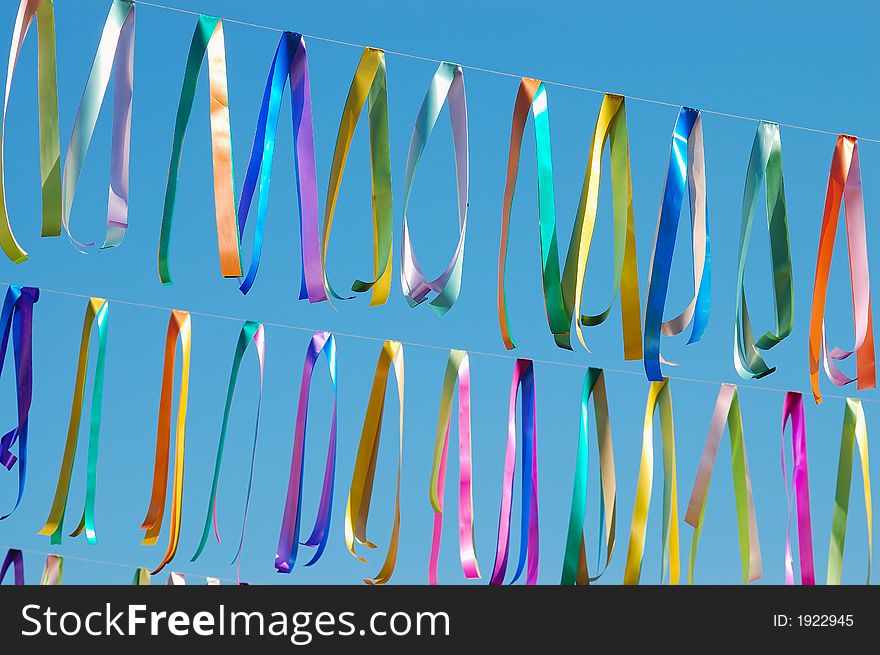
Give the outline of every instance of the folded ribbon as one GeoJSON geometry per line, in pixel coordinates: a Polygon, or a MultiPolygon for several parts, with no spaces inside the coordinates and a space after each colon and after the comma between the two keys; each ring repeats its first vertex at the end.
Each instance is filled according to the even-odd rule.
{"type": "Polygon", "coordinates": [[[56,586],[62,584],[63,574],[63,567],[64,561],[62,556],[51,554],[47,556],[44,568],[42,573],[40,585],[49,586],[56,586]]]}
{"type": "Polygon", "coordinates": [[[783,482],[786,488],[788,511],[785,554],[785,582],[788,586],[794,583],[793,564],[790,533],[791,525],[792,495],[795,496],[797,507],[797,522],[801,579],[802,585],[815,585],[813,558],[809,494],[805,422],[802,394],[797,392],[787,392],[784,401],[782,427],[782,466],[783,482]],[[792,427],[793,467],[791,488],[788,487],[784,431],[790,419],[792,427]]]}
{"type": "Polygon", "coordinates": [[[24,568],[23,555],[21,550],[11,548],[8,550],[0,569],[0,583],[1,585],[6,576],[9,567],[12,566],[14,570],[14,584],[17,586],[25,585],[24,568]]]}
{"type": "Polygon", "coordinates": [[[137,586],[151,586],[151,574],[149,569],[144,567],[138,567],[135,571],[133,578],[132,585],[137,586]]]}

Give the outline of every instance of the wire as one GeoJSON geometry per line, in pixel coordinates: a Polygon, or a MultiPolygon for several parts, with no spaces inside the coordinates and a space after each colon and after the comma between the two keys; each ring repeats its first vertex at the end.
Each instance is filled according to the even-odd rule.
{"type": "MultiPolygon", "coordinates": [[[[134,4],[198,17],[201,12],[140,0],[132,0],[134,4]]],[[[544,84],[596,94],[605,94],[603,90],[568,83],[542,79],[544,84]]],[[[523,75],[478,66],[459,64],[465,69],[488,74],[520,79],[523,75]]],[[[224,22],[279,33],[286,31],[280,28],[236,19],[221,17],[224,22]]],[[[364,45],[332,38],[303,33],[303,36],[313,40],[354,48],[363,49],[364,45]]],[[[707,109],[701,109],[701,113],[751,122],[759,122],[763,120],[754,117],[707,109]]],[[[837,136],[839,132],[832,131],[777,121],[778,125],[786,128],[833,136],[837,136]]],[[[632,101],[669,107],[678,108],[680,104],[655,99],[617,93],[632,101]]],[[[426,62],[439,63],[445,60],[392,50],[382,50],[387,54],[426,62]]],[[[862,142],[880,143],[880,138],[858,137],[862,142]]]]}

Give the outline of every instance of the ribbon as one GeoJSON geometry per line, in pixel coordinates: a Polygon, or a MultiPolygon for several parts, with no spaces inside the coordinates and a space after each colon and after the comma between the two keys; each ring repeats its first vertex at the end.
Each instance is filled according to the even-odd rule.
{"type": "Polygon", "coordinates": [[[722,384],[716,402],[694,485],[685,517],[685,522],[694,527],[688,573],[688,582],[692,585],[697,549],[702,530],[708,491],[715,462],[726,422],[730,436],[733,481],[742,568],[742,583],[747,584],[761,578],[762,565],[754,504],[743,431],[737,387],[731,384],[722,384]]]}
{"type": "Polygon", "coordinates": [[[237,576],[240,569],[240,557],[243,545],[253,483],[253,478],[262,402],[263,381],[265,362],[265,335],[262,323],[246,321],[240,331],[234,355],[229,379],[209,501],[203,529],[198,547],[190,561],[196,561],[206,546],[210,531],[213,516],[215,538],[220,541],[217,513],[217,497],[220,473],[234,394],[243,357],[250,343],[253,342],[259,362],[260,372],[259,394],[256,412],[253,443],[251,451],[251,459],[242,528],[239,543],[233,561],[236,565],[237,576]]]}
{"type": "Polygon", "coordinates": [[[668,379],[664,378],[661,382],[651,382],[644,419],[642,448],[636,494],[624,579],[625,585],[634,585],[639,583],[652,490],[654,458],[653,441],[653,417],[659,407],[662,444],[664,480],[663,501],[661,584],[669,567],[669,584],[677,585],[680,573],[679,534],[675,442],[671,392],[668,379]]]}
{"type": "Polygon", "coordinates": [[[97,323],[98,337],[98,349],[91,397],[85,502],[82,517],[77,527],[69,536],[77,536],[84,530],[89,544],[97,544],[94,513],[97,477],[98,449],[101,425],[109,307],[108,300],[90,297],[84,317],[73,397],[66,441],[54,499],[46,523],[38,534],[50,536],[50,544],[58,545],[61,541],[65,514],[81,419],[89,354],[90,337],[93,324],[97,323]]]}
{"type": "Polygon", "coordinates": [[[138,567],[134,573],[132,585],[137,586],[151,586],[151,574],[149,569],[144,567],[138,567]]]}
{"type": "Polygon", "coordinates": [[[21,550],[10,548],[8,551],[0,568],[0,583],[1,585],[6,576],[9,567],[12,566],[14,570],[14,584],[17,586],[25,585],[24,568],[23,555],[21,550]]]}
{"type": "Polygon", "coordinates": [[[18,264],[27,259],[27,254],[14,237],[9,221],[6,199],[4,161],[5,122],[13,77],[20,52],[33,21],[36,17],[38,36],[38,69],[37,73],[39,106],[40,160],[42,199],[42,232],[44,236],[56,229],[60,231],[61,199],[60,151],[55,40],[54,0],[21,0],[14,27],[7,70],[2,120],[0,124],[0,246],[9,259],[18,264]]]}
{"type": "Polygon", "coordinates": [[[0,314],[0,374],[2,372],[10,336],[12,332],[15,366],[17,409],[18,421],[16,427],[4,434],[0,440],[0,462],[8,471],[18,463],[18,489],[16,501],[11,511],[0,517],[0,521],[9,517],[19,505],[24,493],[27,465],[27,445],[29,412],[31,407],[33,386],[32,373],[32,338],[33,304],[39,300],[39,289],[32,287],[22,287],[18,285],[9,285],[0,314]],[[11,453],[16,441],[18,441],[18,456],[11,453]]]}
{"type": "MultiPolygon", "coordinates": [[[[133,79],[135,23],[136,8],[133,0],[114,0],[106,20],[98,48],[75,119],[64,163],[61,194],[62,204],[61,223],[72,244],[82,252],[95,243],[80,243],[71,234],[70,217],[77,185],[112,72],[114,77],[113,117],[110,170],[110,184],[106,235],[101,250],[121,245],[128,224],[129,162],[133,79]]],[[[48,236],[60,235],[60,226],[55,225],[51,232],[43,232],[48,236]]]]}
{"type": "Polygon", "coordinates": [[[168,179],[165,192],[159,244],[158,267],[160,280],[164,284],[172,283],[168,260],[168,255],[183,143],[193,104],[202,62],[207,52],[210,89],[210,108],[215,214],[221,272],[224,277],[240,277],[241,267],[235,209],[234,182],[231,149],[231,137],[224,35],[222,21],[215,17],[200,14],[190,46],[175,123],[168,179]]]}
{"type": "Polygon", "coordinates": [[[844,545],[846,534],[853,465],[854,442],[858,444],[864,491],[868,549],[867,584],[871,583],[872,553],[873,544],[872,535],[872,506],[866,420],[860,399],[847,398],[845,410],[838,469],[828,562],[827,585],[840,585],[844,545]]]}
{"type": "Polygon", "coordinates": [[[590,367],[585,376],[582,392],[580,410],[580,423],[574,485],[568,527],[561,585],[588,584],[599,579],[606,571],[612,555],[615,543],[616,511],[616,483],[611,432],[606,390],[603,369],[590,367]],[[583,526],[585,520],[589,470],[589,403],[592,396],[594,405],[599,455],[599,468],[601,480],[600,494],[599,529],[600,550],[603,540],[606,545],[605,564],[596,576],[591,577],[588,572],[583,526]]]}
{"type": "Polygon", "coordinates": [[[679,334],[692,322],[693,326],[687,344],[693,344],[701,339],[708,324],[711,296],[711,275],[704,153],[701,116],[699,111],[682,106],[675,125],[655,240],[652,252],[645,319],[644,352],[644,365],[649,380],[658,382],[662,380],[660,345],[661,334],[671,336],[679,334]],[[673,255],[686,183],[689,191],[692,235],[694,295],[685,309],[673,319],[663,322],[673,255]]]}
{"type": "Polygon", "coordinates": [[[421,106],[413,130],[407,158],[405,179],[403,233],[401,253],[401,282],[405,297],[410,306],[414,307],[425,301],[431,291],[437,295],[428,303],[439,316],[445,314],[457,300],[460,290],[467,221],[469,182],[469,161],[467,107],[463,72],[460,65],[442,61],[435,73],[421,106]],[[417,260],[412,246],[407,216],[414,178],[426,146],[443,106],[448,101],[452,130],[458,197],[459,238],[452,259],[440,275],[436,279],[428,281],[417,260]]]}
{"type": "Polygon", "coordinates": [[[400,485],[402,464],[404,399],[404,364],[403,347],[401,342],[386,340],[378,360],[358,449],[346,508],[345,527],[346,546],[351,554],[366,563],[366,559],[357,555],[355,548],[355,540],[368,548],[377,548],[366,537],[366,528],[370,507],[384,411],[387,382],[390,368],[393,364],[397,386],[399,403],[399,451],[397,472],[394,519],[388,552],[380,572],[373,578],[364,579],[365,584],[380,585],[387,583],[393,573],[397,558],[400,523],[400,485]]]}
{"type": "Polygon", "coordinates": [[[431,478],[429,488],[429,498],[434,514],[433,531],[428,576],[430,585],[437,585],[437,571],[442,532],[446,472],[453,398],[457,381],[459,406],[458,419],[459,449],[459,495],[458,499],[459,551],[463,573],[467,579],[481,578],[474,546],[474,535],[470,403],[470,379],[469,358],[465,350],[450,350],[441,393],[439,416],[434,449],[431,478]]]}
{"type": "Polygon", "coordinates": [[[339,300],[350,300],[353,296],[341,297],[332,287],[327,276],[327,255],[334,212],[339,193],[341,181],[354,132],[365,102],[369,105],[370,156],[372,176],[372,196],[374,277],[372,281],[355,280],[351,288],[356,293],[371,291],[370,307],[385,304],[389,294],[392,269],[392,197],[386,78],[384,51],[373,48],[365,48],[357,68],[346,100],[334,150],[324,214],[321,258],[325,288],[332,297],[339,300]]]}
{"type": "Polygon", "coordinates": [[[186,586],[186,581],[184,575],[180,573],[171,571],[166,581],[166,586],[186,586]]]}
{"type": "Polygon", "coordinates": [[[285,32],[279,41],[267,79],[238,211],[239,240],[243,240],[246,223],[255,190],[259,186],[256,224],[250,266],[239,288],[245,295],[253,285],[260,262],[265,226],[276,134],[283,93],[288,79],[290,83],[301,241],[301,278],[300,299],[308,298],[312,303],[328,299],[323,284],[318,236],[318,203],[310,88],[305,40],[300,34],[285,32]]]}
{"type": "Polygon", "coordinates": [[[813,562],[806,441],[803,401],[802,394],[798,392],[787,392],[784,401],[782,427],[782,466],[783,482],[786,487],[788,514],[786,534],[785,563],[785,582],[788,586],[794,583],[793,564],[790,533],[791,529],[792,498],[794,494],[797,505],[797,521],[801,575],[801,584],[806,585],[815,585],[813,562]],[[784,431],[790,419],[792,427],[793,469],[791,488],[788,487],[784,431]]]}
{"type": "Polygon", "coordinates": [[[521,414],[522,420],[522,457],[521,510],[520,553],[517,568],[512,578],[511,585],[518,580],[528,560],[525,583],[532,585],[537,584],[539,553],[538,491],[536,389],[532,360],[517,358],[511,384],[508,418],[508,433],[506,447],[501,507],[494,565],[490,584],[495,585],[503,584],[508,562],[509,540],[512,516],[512,505],[516,460],[516,404],[518,393],[522,388],[521,414]]]}
{"type": "Polygon", "coordinates": [[[62,556],[51,554],[47,556],[43,572],[42,573],[40,585],[49,586],[56,586],[62,584],[63,574],[63,567],[64,561],[62,556]]]}
{"type": "Polygon", "coordinates": [[[303,544],[316,549],[307,566],[315,564],[323,553],[328,540],[332,505],[336,463],[337,402],[336,342],[332,333],[319,331],[312,336],[304,361],[300,388],[292,456],[286,499],[275,562],[275,569],[281,573],[290,573],[296,560],[302,516],[303,472],[311,379],[315,364],[322,351],[326,358],[333,390],[333,406],[327,455],[319,507],[312,532],[303,544]]]}
{"type": "Polygon", "coordinates": [[[143,545],[155,545],[161,529],[165,508],[169,466],[171,419],[177,343],[179,336],[182,349],[182,360],[176,429],[173,482],[172,511],[168,546],[160,564],[153,570],[152,575],[158,574],[175,556],[179,540],[182,508],[185,443],[185,428],[188,398],[191,340],[191,319],[189,313],[181,310],[172,310],[166,337],[157,431],[156,451],[151,498],[146,516],[140,527],[146,531],[142,541],[143,545]]]}
{"type": "Polygon", "coordinates": [[[734,328],[734,366],[742,379],[760,379],[776,370],[767,365],[759,352],[773,347],[790,335],[793,324],[793,282],[782,166],[782,156],[779,124],[759,121],[749,160],[744,191],[738,261],[736,318],[734,328]],[[768,331],[756,340],[753,332],[748,310],[744,285],[746,258],[755,210],[762,181],[766,183],[767,216],[775,305],[775,330],[768,331]]]}
{"type": "Polygon", "coordinates": [[[873,389],[876,383],[874,346],[864,210],[857,137],[839,134],[831,164],[818,251],[810,321],[810,377],[814,399],[818,404],[822,402],[818,378],[819,359],[821,355],[826,373],[834,385],[841,386],[857,381],[857,389],[873,389]],[[826,338],[824,321],[828,279],[842,200],[844,204],[854,319],[855,344],[851,351],[837,347],[829,350],[826,338]],[[849,378],[838,367],[836,362],[849,358],[856,353],[857,373],[855,378],[849,378]]]}

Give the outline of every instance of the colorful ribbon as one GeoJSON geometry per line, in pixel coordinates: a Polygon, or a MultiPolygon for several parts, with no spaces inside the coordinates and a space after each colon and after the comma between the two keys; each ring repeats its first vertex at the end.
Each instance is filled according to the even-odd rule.
{"type": "Polygon", "coordinates": [[[158,267],[160,280],[164,284],[172,283],[168,260],[168,255],[183,143],[193,104],[203,59],[207,53],[210,88],[210,112],[213,170],[215,214],[221,272],[224,277],[239,277],[241,273],[240,250],[235,210],[234,181],[231,150],[231,137],[224,35],[222,21],[215,17],[200,14],[193,36],[187,60],[175,123],[168,179],[165,192],[159,244],[158,267]]]}
{"type": "Polygon", "coordinates": [[[0,568],[0,583],[1,585],[6,576],[9,567],[12,566],[14,570],[14,584],[17,586],[25,585],[24,568],[23,555],[21,550],[10,548],[8,551],[0,568]]]}
{"type": "Polygon", "coordinates": [[[441,392],[439,416],[434,448],[431,478],[429,488],[429,498],[434,514],[433,532],[428,574],[429,584],[436,585],[438,563],[442,532],[446,472],[453,398],[457,381],[459,406],[458,419],[459,449],[459,491],[458,502],[459,552],[463,573],[467,579],[481,578],[474,545],[470,403],[470,381],[469,358],[465,351],[454,349],[450,351],[441,392]]]}
{"type": "Polygon", "coordinates": [[[796,392],[787,392],[784,400],[782,424],[782,466],[783,482],[786,488],[788,511],[785,554],[785,582],[788,586],[794,583],[793,564],[790,535],[792,506],[792,495],[797,502],[797,522],[801,579],[802,585],[815,585],[813,559],[806,440],[804,413],[802,393],[796,392]],[[792,430],[793,465],[791,488],[788,487],[784,431],[790,419],[792,430]]]}
{"type": "Polygon", "coordinates": [[[98,450],[102,413],[109,302],[92,296],[88,302],[83,324],[74,390],[66,441],[54,499],[46,523],[38,534],[50,536],[50,543],[55,545],[61,542],[63,523],[67,505],[71,476],[76,452],[83,405],[88,364],[90,337],[93,324],[97,323],[98,337],[98,346],[90,407],[90,413],[86,488],[84,510],[79,524],[70,536],[77,536],[84,530],[87,541],[91,544],[97,543],[94,514],[97,476],[98,450]]]}
{"type": "Polygon", "coordinates": [[[653,418],[659,406],[662,443],[664,480],[663,499],[661,581],[666,577],[667,566],[669,571],[669,584],[678,585],[680,570],[679,535],[675,441],[671,393],[668,379],[664,378],[661,382],[651,382],[644,419],[642,448],[636,494],[624,579],[626,585],[639,584],[653,481],[654,452],[653,441],[653,418]]]}
{"type": "Polygon", "coordinates": [[[259,392],[255,420],[254,433],[242,528],[238,546],[233,561],[236,565],[236,576],[240,569],[240,557],[243,545],[253,483],[253,477],[260,422],[265,361],[265,337],[263,324],[252,321],[246,321],[240,331],[233,359],[228,385],[209,501],[203,529],[198,547],[190,561],[196,561],[206,546],[210,531],[213,516],[215,538],[220,541],[217,513],[217,497],[220,473],[234,394],[243,357],[250,343],[253,342],[259,363],[260,373],[259,392]]]}
{"type": "Polygon", "coordinates": [[[239,240],[243,240],[246,223],[255,190],[259,186],[257,215],[251,263],[239,289],[246,294],[253,285],[260,262],[264,234],[277,127],[283,94],[288,78],[290,83],[301,241],[301,278],[300,299],[308,298],[312,303],[327,300],[323,283],[318,235],[318,204],[311,102],[306,46],[302,35],[285,31],[279,41],[265,87],[256,130],[238,210],[239,240]]]}
{"type": "Polygon", "coordinates": [[[867,430],[864,412],[860,399],[847,398],[845,410],[838,469],[829,551],[827,581],[827,585],[840,585],[844,546],[846,534],[853,465],[854,442],[858,444],[864,491],[868,549],[867,584],[871,584],[872,552],[873,547],[872,532],[872,504],[867,430]]]}
{"type": "Polygon", "coordinates": [[[21,0],[14,27],[7,70],[2,120],[0,124],[0,246],[9,259],[15,263],[21,263],[27,259],[27,254],[16,240],[10,226],[6,200],[4,161],[5,122],[13,77],[20,52],[33,21],[36,17],[38,34],[38,70],[37,74],[39,107],[40,161],[42,200],[42,232],[44,236],[60,232],[61,195],[60,144],[58,122],[58,99],[55,42],[55,24],[53,0],[21,0]]]}
{"type": "Polygon", "coordinates": [[[304,465],[310,384],[315,364],[322,351],[326,357],[333,391],[333,406],[327,455],[319,507],[311,535],[303,544],[316,549],[307,566],[315,564],[323,553],[328,540],[333,497],[336,464],[337,402],[336,342],[330,332],[316,332],[311,338],[304,362],[299,395],[292,457],[286,498],[275,562],[275,569],[281,573],[290,573],[295,563],[300,543],[299,539],[302,511],[303,469],[304,465]]]}
{"type": "Polygon", "coordinates": [[[18,463],[18,490],[15,503],[11,511],[0,517],[0,521],[7,518],[18,508],[23,496],[26,478],[28,422],[33,393],[32,366],[32,338],[33,304],[39,300],[39,289],[32,287],[22,287],[18,285],[10,285],[5,296],[0,317],[0,374],[2,372],[10,336],[12,334],[15,365],[17,410],[18,421],[16,427],[4,434],[0,440],[0,462],[8,471],[18,463]],[[18,441],[18,456],[11,453],[16,441],[18,441]]]}
{"type": "Polygon", "coordinates": [[[138,567],[135,571],[133,578],[132,585],[137,586],[151,586],[151,574],[149,569],[144,567],[138,567]]]}
{"type": "Polygon", "coordinates": [[[365,558],[358,556],[355,550],[355,541],[371,549],[377,546],[366,539],[366,528],[370,507],[384,412],[387,382],[390,366],[394,366],[399,402],[399,451],[397,472],[394,519],[388,552],[381,570],[375,577],[364,579],[365,584],[378,585],[387,583],[393,573],[397,558],[400,523],[400,485],[402,465],[404,401],[404,364],[403,347],[400,342],[388,340],[384,344],[377,364],[356,458],[346,509],[345,526],[345,541],[349,552],[361,561],[366,562],[365,558]]]}
{"type": "Polygon", "coordinates": [[[762,572],[759,538],[743,430],[737,387],[731,384],[722,384],[718,395],[685,518],[685,522],[694,527],[688,573],[688,582],[692,585],[697,549],[702,530],[708,491],[716,458],[726,422],[730,436],[733,481],[742,568],[742,583],[746,584],[760,579],[762,572]]]}
{"type": "Polygon", "coordinates": [[[518,580],[528,562],[526,573],[526,583],[531,586],[537,583],[539,556],[537,429],[536,389],[533,364],[532,360],[517,358],[511,384],[508,418],[508,431],[505,458],[501,508],[494,566],[490,584],[495,585],[503,584],[508,562],[509,540],[512,517],[512,505],[516,464],[516,404],[519,391],[522,387],[521,415],[522,419],[522,460],[520,553],[517,567],[510,584],[518,580]]]}
{"type": "Polygon", "coordinates": [[[405,297],[410,306],[414,307],[425,301],[431,291],[437,295],[428,303],[440,315],[445,314],[457,300],[460,291],[467,222],[469,182],[469,161],[467,107],[463,72],[460,65],[442,62],[436,71],[420,108],[412,134],[406,164],[404,201],[403,236],[401,252],[401,282],[405,297]],[[415,175],[430,136],[444,104],[448,101],[452,130],[458,198],[459,238],[452,258],[439,277],[429,281],[424,275],[412,247],[407,215],[415,175]]]}
{"type": "Polygon", "coordinates": [[[612,555],[615,543],[616,513],[616,482],[610,422],[603,369],[589,367],[585,376],[581,398],[579,432],[574,485],[568,527],[561,585],[588,584],[599,579],[606,571],[612,555]],[[599,529],[600,551],[603,540],[606,546],[605,563],[596,576],[591,577],[588,570],[583,526],[585,518],[589,471],[589,403],[592,396],[594,404],[601,483],[600,492],[599,529]]]}
{"type": "Polygon", "coordinates": [[[679,334],[692,322],[693,327],[687,344],[697,343],[702,337],[709,321],[711,294],[711,265],[706,192],[705,166],[701,116],[699,110],[681,107],[676,121],[651,260],[645,318],[644,363],[648,379],[657,382],[662,380],[660,345],[661,335],[672,336],[679,334]],[[673,319],[663,322],[673,255],[686,183],[689,191],[692,236],[694,295],[685,309],[673,319]]]}
{"type": "MultiPolygon", "coordinates": [[[[121,245],[128,224],[129,166],[136,5],[132,0],[114,0],[106,20],[98,48],[75,119],[64,163],[61,194],[62,202],[61,223],[72,244],[83,252],[95,242],[81,243],[72,236],[70,228],[70,217],[77,185],[112,72],[114,77],[113,117],[110,170],[110,183],[106,235],[101,250],[121,245]]],[[[48,236],[60,235],[60,226],[56,225],[51,232],[43,232],[48,236]]]]}
{"type": "Polygon", "coordinates": [[[385,304],[389,295],[392,269],[392,197],[385,58],[382,50],[365,48],[357,68],[346,100],[334,150],[324,214],[321,258],[325,288],[332,297],[339,300],[348,300],[354,296],[341,296],[332,288],[327,275],[327,257],[331,228],[342,177],[354,132],[365,102],[369,105],[370,156],[372,176],[372,194],[374,277],[372,281],[355,280],[351,288],[356,294],[372,290],[370,307],[385,304]]]}
{"type": "Polygon", "coordinates": [[[734,328],[734,366],[742,379],[760,379],[776,370],[767,365],[759,352],[773,347],[790,335],[793,325],[793,281],[782,165],[782,154],[779,124],[759,121],[750,156],[744,190],[738,262],[736,302],[736,318],[734,328]],[[756,340],[753,332],[748,310],[744,285],[746,259],[755,210],[762,181],[766,183],[767,222],[769,236],[775,306],[775,330],[768,331],[756,340]]]}
{"type": "Polygon", "coordinates": [[[142,541],[143,545],[155,545],[161,529],[165,508],[169,467],[171,421],[176,355],[178,336],[181,342],[182,358],[176,427],[173,484],[172,511],[168,546],[160,564],[153,570],[152,575],[158,574],[175,556],[179,541],[181,520],[185,446],[185,428],[188,400],[191,341],[191,320],[189,312],[172,310],[166,336],[157,430],[156,454],[150,503],[146,516],[140,527],[146,531],[142,541]]]}
{"type": "Polygon", "coordinates": [[[64,562],[63,557],[58,555],[48,554],[41,577],[40,585],[50,586],[62,585],[64,562]]]}
{"type": "Polygon", "coordinates": [[[841,386],[857,381],[857,389],[873,389],[876,383],[874,346],[864,210],[857,137],[838,135],[830,171],[817,258],[810,323],[810,378],[815,402],[822,403],[818,375],[819,361],[821,356],[826,373],[834,385],[841,386]],[[842,200],[844,204],[854,319],[855,344],[851,351],[838,348],[828,349],[824,322],[828,280],[842,200]],[[857,373],[855,378],[849,378],[838,367],[837,362],[848,358],[856,353],[857,373]]]}

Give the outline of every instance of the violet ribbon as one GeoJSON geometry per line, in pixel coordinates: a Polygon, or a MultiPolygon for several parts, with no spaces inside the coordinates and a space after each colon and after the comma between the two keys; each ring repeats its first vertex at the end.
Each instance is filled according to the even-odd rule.
{"type": "Polygon", "coordinates": [[[21,550],[10,548],[7,553],[0,569],[0,585],[3,581],[10,566],[13,566],[14,572],[14,584],[17,586],[25,585],[24,570],[23,555],[21,550]]]}
{"type": "Polygon", "coordinates": [[[786,487],[788,510],[785,557],[785,584],[794,585],[793,563],[790,532],[793,494],[796,501],[800,567],[802,585],[815,585],[812,544],[805,422],[802,393],[796,392],[787,392],[784,400],[782,428],[783,432],[782,449],[782,467],[783,481],[786,487]],[[792,427],[793,469],[790,490],[788,484],[784,432],[790,418],[792,427]]]}

